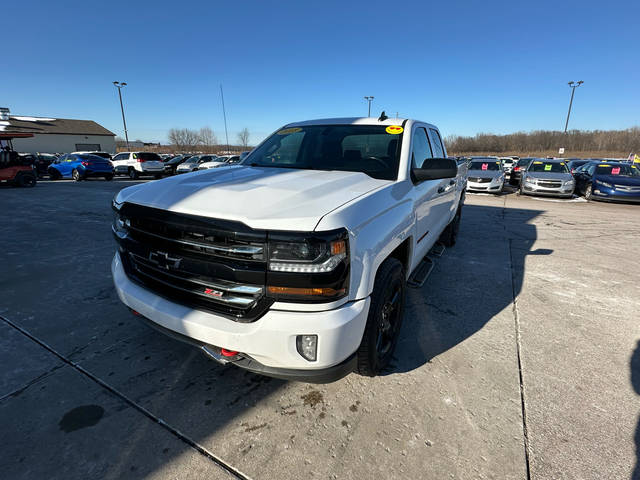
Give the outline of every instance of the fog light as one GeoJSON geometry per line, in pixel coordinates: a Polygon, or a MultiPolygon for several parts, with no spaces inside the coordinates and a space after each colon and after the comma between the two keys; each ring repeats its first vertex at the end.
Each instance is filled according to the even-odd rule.
{"type": "Polygon", "coordinates": [[[302,356],[309,361],[315,361],[317,357],[317,335],[298,335],[296,338],[296,345],[298,353],[302,356]]]}

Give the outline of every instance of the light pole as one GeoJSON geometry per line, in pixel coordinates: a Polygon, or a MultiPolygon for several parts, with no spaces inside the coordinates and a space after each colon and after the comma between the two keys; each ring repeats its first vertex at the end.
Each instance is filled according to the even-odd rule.
{"type": "Polygon", "coordinates": [[[129,151],[129,146],[128,135],[125,117],[121,92],[121,88],[125,87],[128,84],[125,82],[120,82],[114,81],[113,83],[114,85],[118,90],[121,109],[122,117],[124,128],[125,138],[127,147],[127,151],[129,151]]]}
{"type": "Polygon", "coordinates": [[[564,133],[566,134],[567,132],[568,124],[572,106],[572,104],[575,92],[575,89],[580,86],[584,83],[584,81],[580,81],[576,82],[571,81],[567,83],[572,89],[571,97],[567,116],[565,126],[564,133]]]}
{"type": "Polygon", "coordinates": [[[374,98],[374,96],[364,96],[364,99],[368,101],[368,117],[370,117],[371,105],[372,102],[374,98]]]}

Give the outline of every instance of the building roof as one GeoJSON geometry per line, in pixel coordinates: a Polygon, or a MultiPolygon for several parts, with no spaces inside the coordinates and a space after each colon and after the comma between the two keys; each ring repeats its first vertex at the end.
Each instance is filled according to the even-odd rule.
{"type": "Polygon", "coordinates": [[[9,116],[8,121],[2,121],[0,128],[4,133],[22,133],[45,134],[64,134],[87,135],[94,135],[115,136],[115,134],[95,122],[91,120],[61,119],[38,117],[14,116],[9,116]]]}

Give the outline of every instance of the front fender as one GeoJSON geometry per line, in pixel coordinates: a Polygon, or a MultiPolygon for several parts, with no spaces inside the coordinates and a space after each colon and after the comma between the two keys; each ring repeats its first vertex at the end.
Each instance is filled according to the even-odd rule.
{"type": "Polygon", "coordinates": [[[351,263],[350,291],[349,298],[353,300],[365,298],[372,293],[376,273],[381,263],[405,240],[411,235],[415,221],[412,201],[409,195],[410,188],[405,182],[385,187],[340,208],[322,218],[316,229],[320,231],[342,227],[346,227],[349,232],[351,263]]]}

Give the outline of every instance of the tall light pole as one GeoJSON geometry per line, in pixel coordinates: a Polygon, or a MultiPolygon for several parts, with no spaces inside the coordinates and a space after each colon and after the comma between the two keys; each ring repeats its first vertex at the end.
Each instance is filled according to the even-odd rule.
{"type": "Polygon", "coordinates": [[[124,127],[125,137],[127,147],[127,151],[131,150],[130,149],[129,146],[128,135],[125,117],[121,92],[121,88],[125,87],[128,84],[125,82],[120,82],[114,81],[113,83],[114,85],[118,90],[121,109],[123,123],[124,127]]]}
{"type": "Polygon", "coordinates": [[[368,101],[368,117],[370,117],[371,105],[372,102],[374,98],[374,96],[364,96],[364,99],[368,101]]]}
{"type": "Polygon", "coordinates": [[[223,110],[224,123],[225,127],[225,135],[227,147],[227,153],[230,153],[229,141],[228,138],[227,123],[225,106],[224,101],[223,91],[222,84],[220,84],[221,97],[223,110]]]}
{"type": "Polygon", "coordinates": [[[572,104],[575,92],[575,89],[580,86],[584,83],[584,81],[580,81],[576,82],[571,81],[567,83],[571,89],[572,88],[571,98],[570,101],[568,112],[566,120],[564,132],[566,134],[572,106],[572,104]]]}

